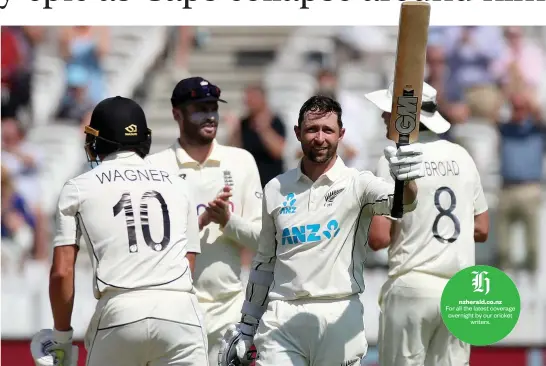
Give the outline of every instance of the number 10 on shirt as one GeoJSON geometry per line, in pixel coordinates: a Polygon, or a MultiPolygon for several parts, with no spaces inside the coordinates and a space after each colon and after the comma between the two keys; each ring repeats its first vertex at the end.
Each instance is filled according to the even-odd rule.
{"type": "MultiPolygon", "coordinates": [[[[168,208],[166,202],[161,194],[156,191],[147,191],[142,194],[140,201],[140,211],[139,211],[142,233],[146,244],[153,250],[157,252],[162,251],[167,247],[170,241],[170,221],[168,208]],[[150,199],[156,199],[160,204],[163,217],[163,233],[161,242],[155,242],[151,236],[148,218],[148,203],[150,199]]],[[[130,193],[125,192],[113,208],[114,218],[124,210],[125,216],[128,238],[129,248],[129,253],[135,253],[139,251],[137,242],[133,204],[130,193]]]]}

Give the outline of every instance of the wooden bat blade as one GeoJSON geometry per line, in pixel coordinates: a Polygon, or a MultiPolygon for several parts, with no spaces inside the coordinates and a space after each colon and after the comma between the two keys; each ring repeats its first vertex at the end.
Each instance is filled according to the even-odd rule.
{"type": "Polygon", "coordinates": [[[410,143],[418,140],[419,126],[419,121],[422,99],[422,87],[424,79],[428,30],[430,19],[430,3],[411,1],[402,3],[400,15],[396,59],[390,123],[388,127],[388,138],[394,141],[410,143]]]}
{"type": "MultiPolygon", "coordinates": [[[[399,24],[394,83],[393,87],[391,117],[388,127],[388,138],[397,142],[398,147],[415,142],[418,138],[426,55],[426,50],[428,38],[428,30],[430,18],[430,5],[425,2],[403,2],[401,9],[399,24]]],[[[396,180],[391,216],[400,219],[403,215],[403,204],[404,182],[396,180]]]]}

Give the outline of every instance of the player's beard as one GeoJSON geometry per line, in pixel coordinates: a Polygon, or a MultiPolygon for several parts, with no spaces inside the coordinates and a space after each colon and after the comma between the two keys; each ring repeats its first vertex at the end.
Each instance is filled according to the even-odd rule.
{"type": "Polygon", "coordinates": [[[196,145],[207,145],[211,143],[215,139],[217,132],[218,124],[218,120],[212,121],[207,121],[200,123],[195,123],[195,121],[191,121],[190,118],[184,118],[182,125],[183,125],[183,129],[186,140],[196,145]]]}
{"type": "Polygon", "coordinates": [[[303,149],[304,154],[308,160],[314,163],[319,164],[324,164],[329,162],[336,155],[337,149],[337,143],[335,144],[329,144],[321,149],[323,150],[318,151],[314,148],[312,146],[308,146],[303,149]]]}

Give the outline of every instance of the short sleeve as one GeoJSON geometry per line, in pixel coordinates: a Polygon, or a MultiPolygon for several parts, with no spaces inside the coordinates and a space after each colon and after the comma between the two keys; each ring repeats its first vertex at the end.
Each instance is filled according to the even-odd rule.
{"type": "Polygon", "coordinates": [[[392,200],[394,193],[394,184],[389,182],[381,177],[375,176],[370,172],[364,171],[366,172],[360,172],[356,177],[356,192],[363,208],[368,206],[372,215],[390,215],[390,211],[392,206],[392,200]]]}
{"type": "Polygon", "coordinates": [[[188,244],[187,248],[187,252],[201,253],[200,235],[199,233],[198,218],[196,213],[195,206],[190,202],[188,205],[188,213],[187,232],[188,244]]]}
{"type": "MultiPolygon", "coordinates": [[[[187,205],[186,211],[187,215],[185,219],[187,242],[187,252],[196,253],[201,253],[200,233],[199,229],[198,218],[194,203],[188,191],[184,194],[187,205]]],[[[184,184],[183,190],[184,189],[188,190],[188,186],[184,184]]]]}
{"type": "Polygon", "coordinates": [[[70,245],[79,245],[79,240],[81,236],[77,215],[79,211],[81,200],[80,202],[79,191],[75,183],[70,179],[63,187],[60,194],[58,202],[56,215],[57,225],[56,233],[53,242],[54,247],[70,245]]]}

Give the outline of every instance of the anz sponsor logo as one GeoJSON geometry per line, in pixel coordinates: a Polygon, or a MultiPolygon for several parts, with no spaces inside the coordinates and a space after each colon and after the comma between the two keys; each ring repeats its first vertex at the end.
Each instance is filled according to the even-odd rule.
{"type": "MultiPolygon", "coordinates": [[[[198,204],[196,207],[198,216],[204,212],[205,212],[207,205],[203,204],[198,204]]],[[[229,201],[228,203],[230,211],[231,212],[233,213],[235,211],[235,207],[233,202],[229,201]]]]}
{"type": "Polygon", "coordinates": [[[293,214],[296,212],[296,208],[295,204],[296,204],[295,194],[294,193],[290,193],[285,197],[285,201],[282,204],[282,206],[280,210],[280,215],[293,214]]]}
{"type": "Polygon", "coordinates": [[[334,219],[329,221],[326,225],[316,224],[310,224],[290,227],[282,229],[282,241],[281,245],[292,245],[306,243],[317,242],[331,239],[337,236],[340,230],[338,221],[334,219]]]}

